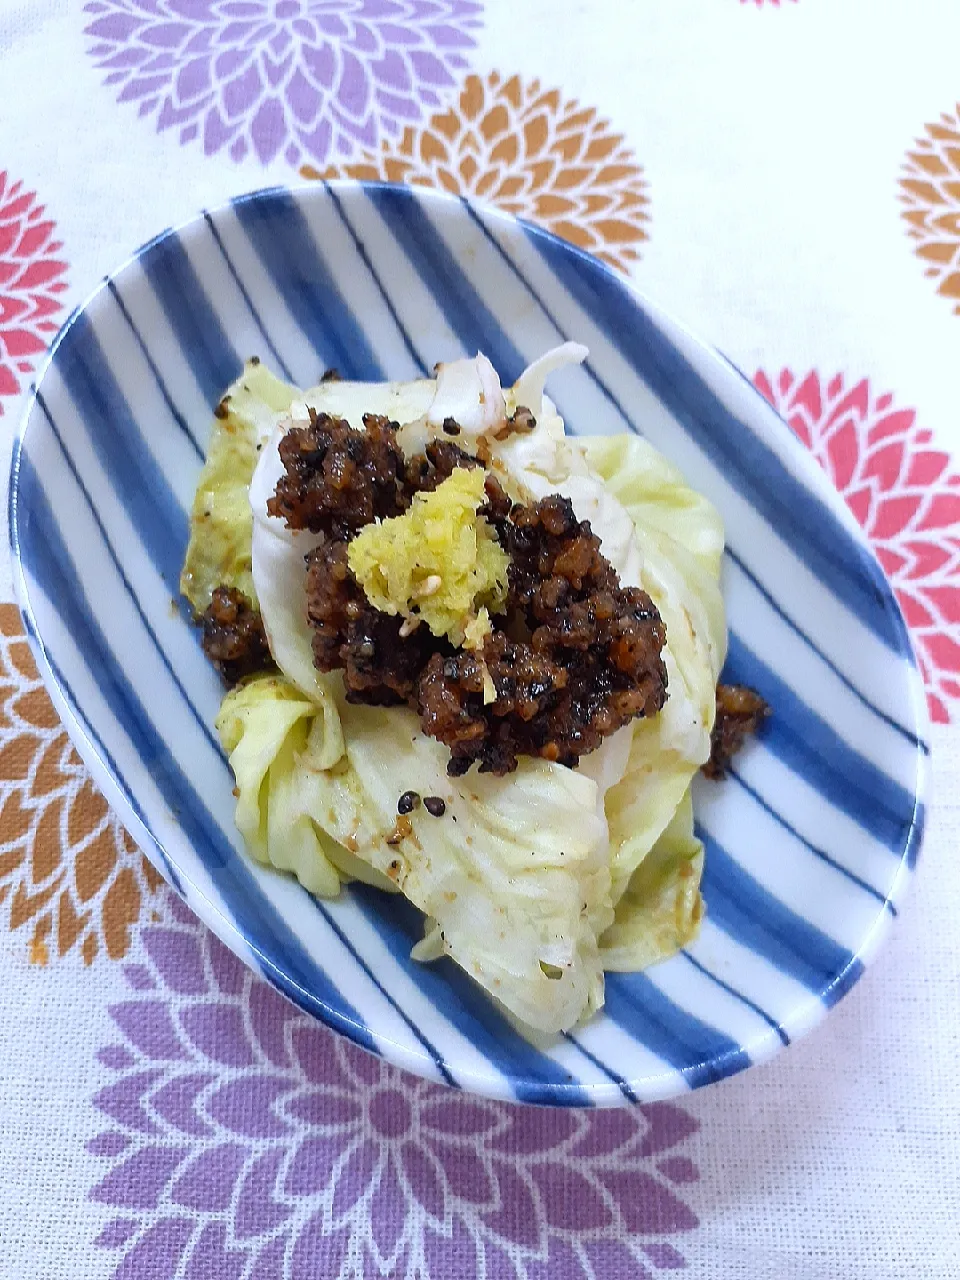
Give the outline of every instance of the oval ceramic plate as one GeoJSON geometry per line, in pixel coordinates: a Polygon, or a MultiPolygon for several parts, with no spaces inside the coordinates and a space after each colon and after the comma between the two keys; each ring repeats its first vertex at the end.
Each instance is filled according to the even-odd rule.
{"type": "Polygon", "coordinates": [[[667,1097],[763,1061],[818,1021],[858,978],[897,909],[922,832],[923,697],[906,630],[889,587],[844,504],[783,423],[734,368],[649,304],[606,267],[543,231],[482,208],[408,188],[350,183],[257,193],[158,237],[98,290],[60,332],[25,418],[12,476],[11,520],[21,604],[41,669],[81,754],[135,839],[192,907],[236,952],[306,1011],[405,1069],[466,1089],[545,1104],[610,1104],[667,1097]],[[213,407],[246,358],[257,353],[281,376],[306,387],[329,365],[356,380],[423,376],[436,362],[483,350],[509,384],[529,361],[566,338],[588,344],[590,361],[557,377],[550,388],[571,432],[641,432],[722,511],[728,538],[724,586],[731,630],[727,677],[759,689],[775,712],[726,783],[697,786],[698,829],[706,845],[704,926],[696,945],[642,974],[610,974],[604,1013],[552,1046],[531,1047],[449,960],[425,967],[408,958],[422,921],[406,902],[353,885],[336,902],[316,902],[290,880],[251,863],[233,826],[232,777],[212,728],[222,690],[176,600],[190,506],[213,407]]]}

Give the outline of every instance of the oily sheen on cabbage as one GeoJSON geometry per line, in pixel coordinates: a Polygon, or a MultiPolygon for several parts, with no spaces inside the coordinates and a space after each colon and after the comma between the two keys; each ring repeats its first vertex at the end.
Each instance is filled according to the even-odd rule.
{"type": "Polygon", "coordinates": [[[438,366],[437,380],[378,384],[328,382],[304,393],[280,383],[261,365],[249,365],[232,389],[214,426],[198,490],[182,589],[199,610],[219,582],[237,586],[259,604],[277,672],[256,676],[225,695],[216,725],[237,780],[236,822],[252,857],[296,877],[315,895],[332,896],[354,877],[408,897],[424,914],[424,937],[413,953],[425,962],[446,954],[498,1001],[516,1024],[542,1035],[570,1029],[603,1004],[604,969],[640,969],[671,954],[695,936],[702,910],[699,887],[703,850],[694,833],[690,782],[709,753],[717,677],[725,655],[726,629],[718,577],[724,537],[718,514],[652,446],[636,436],[570,438],[543,386],[552,371],[585,358],[586,349],[568,343],[532,365],[512,388],[503,388],[485,357],[438,366]],[[360,425],[363,413],[383,413],[400,423],[399,440],[406,453],[417,452],[451,415],[461,426],[460,444],[469,451],[483,435],[494,471],[511,496],[527,502],[557,491],[569,497],[580,519],[588,519],[624,585],[640,585],[652,596],[667,626],[668,701],[659,716],[632,722],[571,768],[525,757],[512,775],[446,775],[447,749],[422,733],[412,710],[349,705],[338,673],[322,675],[314,667],[305,606],[303,558],[319,537],[290,531],[265,508],[281,472],[278,445],[285,431],[308,419],[308,406],[360,425]],[[439,819],[420,806],[398,827],[397,799],[407,790],[444,799],[446,811],[439,819]],[[505,417],[522,404],[538,421],[532,432],[494,439],[505,417]]]}

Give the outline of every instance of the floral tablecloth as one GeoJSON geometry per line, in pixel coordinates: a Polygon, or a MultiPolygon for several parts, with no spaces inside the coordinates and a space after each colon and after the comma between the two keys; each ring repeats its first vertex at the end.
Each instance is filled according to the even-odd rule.
{"type": "MultiPolygon", "coordinates": [[[[24,391],[57,326],[104,274],[159,229],[248,188],[333,175],[373,176],[471,194],[534,219],[605,259],[716,344],[751,376],[830,475],[876,548],[912,628],[933,720],[935,806],[915,888],[880,959],[825,1024],[768,1065],[672,1103],[610,1113],[554,1112],[475,1101],[397,1073],[314,1025],[249,974],[163,887],[88,780],[37,677],[14,604],[0,603],[0,1276],[14,1280],[293,1280],[378,1275],[437,1280],[649,1280],[672,1271],[725,1280],[868,1280],[960,1277],[960,973],[956,923],[960,915],[960,473],[949,457],[960,444],[960,11],[953,0],[871,4],[858,0],[132,0],[0,0],[0,434],[4,475],[24,391]]],[[[7,548],[0,559],[0,601],[13,600],[7,548]]]]}

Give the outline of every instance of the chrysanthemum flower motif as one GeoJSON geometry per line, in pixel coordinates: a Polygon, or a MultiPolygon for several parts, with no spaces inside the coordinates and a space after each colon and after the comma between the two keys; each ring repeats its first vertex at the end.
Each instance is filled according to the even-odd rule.
{"type": "Polygon", "coordinates": [[[582,1280],[651,1280],[653,1270],[685,1265],[672,1239],[698,1222],[674,1189],[699,1177],[685,1147],[698,1125],[684,1109],[664,1103],[629,1111],[573,1111],[518,1107],[481,1100],[404,1075],[315,1023],[258,980],[172,897],[164,921],[142,927],[143,962],[126,966],[130,997],[110,1009],[120,1038],[97,1055],[111,1077],[93,1101],[108,1124],[88,1148],[110,1166],[90,1197],[115,1212],[98,1237],[99,1246],[123,1251],[114,1273],[117,1280],[173,1280],[173,1276],[266,1277],[288,1280],[386,1275],[402,1280],[582,1280]]]}
{"type": "Polygon", "coordinates": [[[772,377],[759,370],[754,382],[819,461],[865,531],[892,584],[912,635],[933,721],[948,723],[951,703],[960,698],[960,474],[952,466],[948,455],[933,447],[931,432],[917,426],[915,410],[895,408],[891,394],[874,395],[866,379],[849,386],[840,373],[827,380],[814,371],[800,377],[785,369],[772,377]]]}
{"type": "Polygon", "coordinates": [[[926,135],[917,140],[914,150],[908,153],[900,183],[903,216],[917,255],[926,265],[925,274],[936,282],[937,292],[952,302],[954,314],[960,314],[960,104],[954,114],[943,114],[939,122],[925,125],[926,135]]]}
{"type": "Polygon", "coordinates": [[[3,603],[0,607],[0,911],[9,929],[27,931],[29,955],[33,963],[46,964],[52,957],[78,950],[88,965],[101,953],[119,960],[129,949],[131,928],[162,880],[137,850],[97,790],[72,747],[41,682],[15,605],[3,603]]]}
{"type": "Polygon", "coordinates": [[[62,306],[61,295],[67,287],[63,278],[67,264],[58,257],[62,244],[56,239],[54,223],[47,218],[34,193],[24,190],[22,183],[12,181],[6,172],[0,171],[0,417],[4,414],[3,398],[18,395],[22,375],[31,373],[38,356],[44,351],[58,327],[62,306]]]}
{"type": "Polygon", "coordinates": [[[407,128],[399,140],[356,162],[322,171],[307,166],[302,176],[315,178],[348,177],[421,185],[490,202],[511,213],[530,219],[621,269],[628,270],[647,234],[649,197],[641,169],[631,148],[593,108],[585,107],[540,83],[494,72],[485,77],[467,76],[456,104],[433,115],[425,125],[407,128]]]}
{"type": "Polygon", "coordinates": [[[140,116],[154,117],[158,131],[176,129],[182,143],[200,140],[207,156],[226,150],[237,161],[252,153],[264,165],[282,154],[292,164],[353,155],[357,147],[374,148],[437,105],[454,83],[454,72],[464,67],[481,11],[479,0],[87,0],[89,52],[122,102],[137,102],[140,116]]]}

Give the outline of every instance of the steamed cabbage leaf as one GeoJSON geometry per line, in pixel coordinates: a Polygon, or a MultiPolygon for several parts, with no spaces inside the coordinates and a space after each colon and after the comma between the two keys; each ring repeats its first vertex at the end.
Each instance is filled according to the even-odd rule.
{"type": "Polygon", "coordinates": [[[667,648],[677,672],[668,669],[669,676],[680,676],[683,694],[693,708],[697,722],[686,741],[674,733],[670,704],[678,693],[674,679],[664,713],[666,745],[685,746],[699,768],[709,754],[709,735],[715,715],[715,688],[726,650],[726,621],[719,581],[724,529],[718,513],[708,501],[690,489],[679,472],[647,442],[635,436],[589,437],[578,442],[588,463],[633,520],[644,559],[641,584],[655,602],[667,627],[667,648]]]}
{"type": "Polygon", "coordinates": [[[603,936],[601,943],[604,968],[609,970],[634,971],[645,968],[687,945],[697,934],[703,910],[699,887],[703,864],[703,846],[694,833],[692,798],[688,787],[670,820],[631,878],[616,906],[614,922],[603,936]]]}
{"type": "Polygon", "coordinates": [[[502,779],[483,774],[455,780],[446,775],[447,749],[421,732],[415,715],[404,708],[355,707],[331,691],[320,706],[279,676],[261,676],[227,694],[217,722],[238,786],[237,823],[256,857],[300,876],[314,892],[335,893],[335,864],[368,864],[379,883],[392,882],[434,923],[441,949],[523,1022],[547,1033],[569,1029],[586,1011],[602,1004],[603,977],[598,938],[611,923],[606,823],[597,811],[595,782],[542,760],[525,760],[517,772],[502,779]],[[397,799],[406,790],[444,799],[445,813],[436,818],[421,805],[406,818],[397,817],[397,799]]]}
{"type": "Polygon", "coordinates": [[[715,712],[715,688],[726,650],[726,623],[718,576],[723,545],[723,526],[712,504],[691,490],[678,471],[645,441],[633,436],[591,437],[578,442],[590,466],[633,519],[643,556],[641,583],[659,609],[668,631],[664,659],[668,674],[668,700],[659,716],[635,722],[626,773],[607,793],[606,810],[610,826],[613,896],[616,903],[673,816],[699,767],[708,759],[715,712]]]}
{"type": "Polygon", "coordinates": [[[335,707],[327,709],[305,698],[283,678],[269,676],[237,688],[224,698],[216,724],[237,783],[236,823],[251,854],[262,863],[293,873],[309,891],[323,897],[335,896],[340,890],[340,878],[329,857],[323,835],[313,820],[303,782],[305,758],[313,769],[329,769],[343,756],[343,740],[335,707]]]}
{"type": "Polygon", "coordinates": [[[262,364],[249,362],[238,380],[225,393],[218,413],[214,416],[207,451],[194,498],[190,524],[191,533],[180,580],[180,590],[198,614],[208,607],[214,589],[220,585],[235,587],[255,602],[251,563],[252,515],[249,502],[249,487],[257,459],[257,447],[272,431],[278,414],[287,412],[297,389],[281,382],[262,364]]]}

